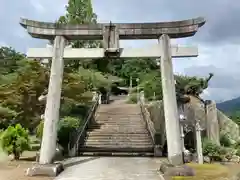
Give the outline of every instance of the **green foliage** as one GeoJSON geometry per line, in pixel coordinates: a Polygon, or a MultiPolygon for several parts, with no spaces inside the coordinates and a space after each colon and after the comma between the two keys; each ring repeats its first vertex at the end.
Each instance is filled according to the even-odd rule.
{"type": "Polygon", "coordinates": [[[9,154],[13,154],[14,155],[14,159],[18,160],[20,157],[20,156],[24,151],[29,149],[30,148],[29,143],[29,135],[27,130],[23,128],[22,127],[20,124],[15,125],[17,126],[10,126],[2,133],[1,137],[1,141],[3,149],[3,150],[9,154]]]}
{"type": "Polygon", "coordinates": [[[59,121],[58,132],[58,143],[66,150],[67,150],[69,141],[71,134],[72,133],[77,130],[80,126],[82,122],[82,120],[74,117],[65,117],[59,121]]]}
{"type": "MultiPolygon", "coordinates": [[[[91,0],[69,0],[67,5],[66,8],[66,13],[65,15],[60,17],[57,23],[58,24],[96,24],[97,22],[97,16],[93,11],[91,0]]],[[[91,48],[100,47],[101,43],[97,41],[83,40],[76,40],[71,42],[72,47],[75,48],[91,48]]],[[[67,62],[67,66],[70,71],[74,70],[78,70],[82,63],[85,64],[85,61],[74,60],[70,60],[72,61],[67,62]]],[[[88,65],[89,61],[87,61],[88,65]]]]}
{"type": "Polygon", "coordinates": [[[212,161],[213,160],[221,160],[222,157],[221,156],[223,153],[224,155],[223,148],[210,140],[206,139],[204,139],[202,145],[203,143],[203,155],[206,156],[210,157],[212,161]]]}
{"type": "Polygon", "coordinates": [[[137,102],[137,93],[133,93],[129,95],[127,103],[128,102],[130,104],[136,104],[137,102]]]}
{"type": "Polygon", "coordinates": [[[146,74],[141,78],[141,82],[139,86],[140,86],[143,91],[144,89],[144,94],[146,99],[151,100],[155,99],[156,100],[162,100],[162,95],[161,76],[160,71],[156,71],[148,74],[146,74]]]}
{"type": "MultiPolygon", "coordinates": [[[[47,69],[44,68],[39,62],[35,61],[29,61],[24,59],[18,62],[19,67],[16,71],[18,77],[12,81],[0,85],[0,91],[1,107],[9,109],[8,114],[9,115],[15,118],[15,123],[19,123],[25,127],[30,129],[39,123],[39,119],[40,115],[44,112],[44,105],[38,101],[38,98],[47,87],[48,85],[48,78],[49,78],[47,69]]],[[[11,120],[10,116],[7,120],[11,120]]]]}
{"type": "Polygon", "coordinates": [[[236,152],[236,155],[240,157],[240,148],[238,148],[236,152]]]}
{"type": "Polygon", "coordinates": [[[235,154],[236,156],[237,150],[231,147],[226,147],[228,148],[221,148],[223,149],[222,154],[223,157],[229,160],[232,159],[232,158],[235,154]]]}
{"type": "Polygon", "coordinates": [[[213,76],[213,74],[211,73],[209,73],[209,77],[203,78],[185,76],[180,76],[182,75],[175,76],[176,82],[176,91],[177,93],[193,95],[194,96],[199,97],[199,96],[203,91],[205,89],[208,87],[208,84],[211,79],[213,76]]]}
{"type": "Polygon", "coordinates": [[[0,105],[0,128],[6,128],[11,120],[15,118],[17,116],[17,112],[10,109],[11,108],[5,107],[1,107],[0,105]]]}
{"type": "Polygon", "coordinates": [[[20,53],[15,51],[13,48],[9,47],[0,47],[0,74],[6,75],[6,74],[15,72],[16,71],[18,67],[17,63],[18,61],[23,59],[24,57],[24,55],[20,53]]]}
{"type": "MultiPolygon", "coordinates": [[[[15,72],[10,74],[4,75],[5,79],[10,76],[10,80],[2,81],[0,80],[1,83],[0,88],[0,128],[4,128],[13,123],[20,123],[23,127],[27,128],[32,132],[40,122],[40,116],[44,113],[45,103],[39,102],[38,97],[47,92],[49,75],[49,69],[42,66],[39,62],[35,61],[31,61],[23,59],[17,62],[18,67],[15,72]]],[[[81,71],[73,73],[64,73],[61,104],[65,105],[70,103],[72,107],[71,108],[77,107],[79,104],[83,104],[87,103],[92,99],[92,95],[91,91],[96,87],[105,86],[110,86],[107,84],[110,84],[108,80],[105,76],[98,72],[90,70],[85,69],[81,69],[81,71]]],[[[65,111],[64,116],[70,116],[65,111]]]]}
{"type": "MultiPolygon", "coordinates": [[[[82,118],[76,117],[65,116],[65,117],[60,120],[58,124],[58,143],[63,147],[66,152],[68,148],[68,144],[71,137],[72,133],[76,132],[80,127],[83,122],[82,118]]],[[[37,137],[41,140],[43,135],[44,121],[41,121],[37,127],[37,137]]]]}
{"type": "Polygon", "coordinates": [[[129,59],[125,60],[123,64],[122,65],[121,69],[119,73],[121,77],[123,77],[127,79],[130,79],[131,76],[133,81],[133,86],[135,86],[137,85],[136,78],[140,78],[142,75],[146,75],[146,74],[151,72],[153,70],[159,69],[158,68],[156,64],[155,60],[151,59],[145,59],[135,58],[133,59],[129,59]]]}
{"type": "Polygon", "coordinates": [[[229,135],[226,133],[222,134],[220,134],[220,144],[225,147],[230,147],[232,145],[229,135]]]}
{"type": "Polygon", "coordinates": [[[233,111],[235,112],[231,112],[229,118],[233,120],[233,122],[234,122],[240,126],[240,111],[233,111]]]}
{"type": "Polygon", "coordinates": [[[43,120],[41,121],[40,122],[37,127],[36,130],[36,134],[37,138],[41,140],[43,135],[44,121],[43,120]]]}

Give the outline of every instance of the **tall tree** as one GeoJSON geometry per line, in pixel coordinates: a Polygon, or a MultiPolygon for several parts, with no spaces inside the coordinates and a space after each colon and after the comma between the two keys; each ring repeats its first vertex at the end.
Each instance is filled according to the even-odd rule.
{"type": "Polygon", "coordinates": [[[0,47],[0,74],[6,74],[11,73],[15,71],[16,71],[17,67],[18,67],[17,62],[25,57],[24,55],[20,53],[15,51],[13,48],[9,47],[0,47]]]}
{"type": "MultiPolygon", "coordinates": [[[[68,3],[68,5],[66,7],[66,12],[65,16],[61,16],[58,21],[59,24],[74,24],[72,25],[79,24],[96,24],[97,22],[97,16],[93,11],[91,0],[69,0],[68,3]]],[[[72,47],[78,48],[82,48],[84,47],[88,48],[97,47],[100,45],[99,42],[93,41],[86,41],[76,40],[71,43],[72,47]]]]}
{"type": "MultiPolygon", "coordinates": [[[[67,5],[66,8],[66,14],[58,19],[58,24],[73,24],[71,25],[80,24],[96,24],[97,22],[97,16],[93,11],[91,0],[69,0],[67,5]]],[[[74,48],[94,48],[102,46],[100,45],[102,44],[98,41],[90,40],[75,40],[69,43],[74,48]]],[[[69,61],[67,65],[68,69],[73,70],[78,70],[81,64],[85,63],[87,61],[81,60],[83,61],[75,60],[71,60],[73,61],[69,61]]]]}

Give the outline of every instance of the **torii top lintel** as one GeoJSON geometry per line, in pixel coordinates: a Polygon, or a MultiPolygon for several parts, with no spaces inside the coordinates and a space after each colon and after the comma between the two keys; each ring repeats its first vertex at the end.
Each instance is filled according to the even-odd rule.
{"type": "Polygon", "coordinates": [[[103,23],[78,25],[62,24],[35,21],[26,19],[21,19],[20,23],[23,27],[27,29],[28,33],[34,38],[47,39],[53,39],[57,35],[65,36],[69,40],[73,40],[77,39],[82,40],[102,40],[104,35],[107,31],[115,31],[119,37],[119,39],[156,39],[163,34],[168,34],[172,38],[177,38],[188,37],[192,36],[197,32],[199,27],[203,26],[205,23],[205,19],[201,17],[180,21],[165,22],[147,23],[113,23],[109,24],[103,23]]]}

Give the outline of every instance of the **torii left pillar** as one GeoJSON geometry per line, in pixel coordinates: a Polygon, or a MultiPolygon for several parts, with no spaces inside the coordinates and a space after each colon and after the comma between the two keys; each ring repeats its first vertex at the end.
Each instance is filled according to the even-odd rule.
{"type": "Polygon", "coordinates": [[[166,135],[167,141],[168,155],[168,159],[172,165],[179,165],[183,164],[183,160],[181,144],[180,133],[180,128],[178,114],[177,103],[176,99],[175,82],[174,78],[172,61],[171,48],[170,39],[168,35],[167,34],[163,34],[159,39],[162,54],[161,59],[161,66],[162,88],[163,93],[164,113],[165,119],[166,135]]]}
{"type": "Polygon", "coordinates": [[[66,42],[65,38],[62,36],[56,36],[54,41],[54,45],[52,61],[51,68],[50,78],[48,90],[47,99],[44,117],[44,124],[42,141],[40,153],[40,158],[39,163],[42,164],[51,164],[55,155],[56,150],[57,132],[57,124],[59,120],[59,113],[60,105],[61,93],[63,76],[64,64],[63,55],[66,42]]]}

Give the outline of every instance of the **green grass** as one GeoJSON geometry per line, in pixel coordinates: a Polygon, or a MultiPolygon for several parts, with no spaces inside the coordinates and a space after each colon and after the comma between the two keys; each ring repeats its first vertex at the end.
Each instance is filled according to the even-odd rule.
{"type": "Polygon", "coordinates": [[[222,178],[228,178],[229,176],[229,169],[225,166],[218,164],[202,164],[202,165],[194,163],[191,163],[187,165],[191,167],[195,170],[196,174],[196,176],[188,177],[181,177],[183,176],[176,177],[172,177],[172,180],[218,180],[222,178]]]}

